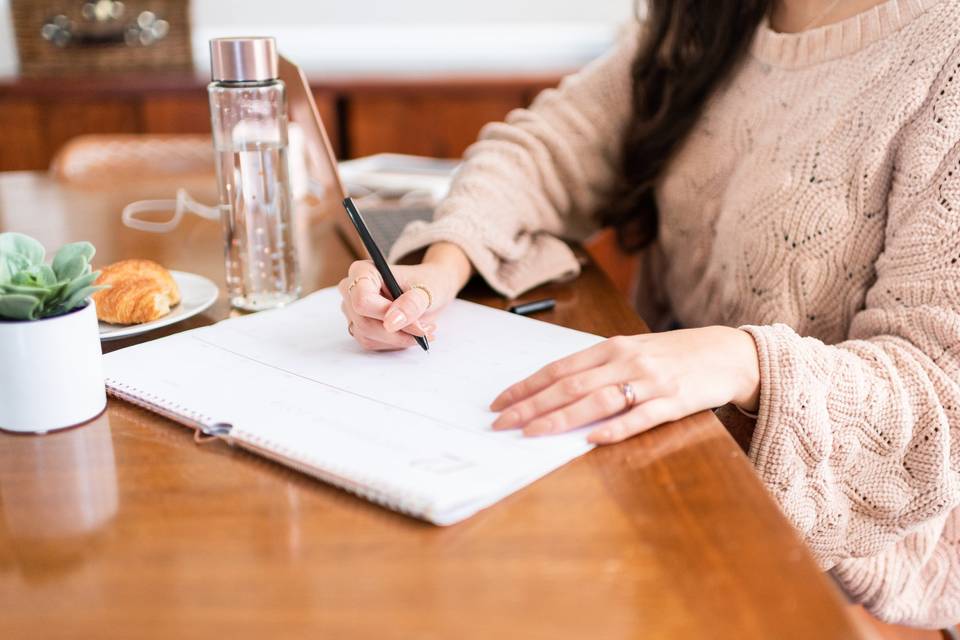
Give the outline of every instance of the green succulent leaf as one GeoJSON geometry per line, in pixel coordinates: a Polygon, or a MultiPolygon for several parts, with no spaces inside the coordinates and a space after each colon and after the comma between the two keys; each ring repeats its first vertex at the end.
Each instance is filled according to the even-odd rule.
{"type": "Polygon", "coordinates": [[[22,285],[10,283],[5,285],[0,285],[0,293],[5,294],[10,294],[27,295],[32,296],[42,301],[48,298],[49,294],[49,289],[33,285],[22,285]]]}
{"type": "Polygon", "coordinates": [[[10,285],[31,286],[38,286],[39,284],[28,270],[22,270],[14,274],[10,281],[10,285]]]}
{"type": "Polygon", "coordinates": [[[16,320],[31,320],[37,318],[36,313],[41,303],[36,297],[20,294],[2,294],[0,297],[0,317],[16,320]]]}
{"type": "Polygon", "coordinates": [[[70,281],[83,275],[88,272],[89,266],[83,255],[75,255],[57,268],[55,266],[54,270],[59,281],[70,281]]]}
{"type": "Polygon", "coordinates": [[[57,279],[51,267],[45,264],[34,265],[13,275],[10,281],[11,284],[47,288],[57,284],[57,279]]]}
{"type": "Polygon", "coordinates": [[[69,265],[77,258],[81,258],[84,264],[88,264],[92,259],[95,254],[95,248],[90,242],[75,242],[63,246],[57,253],[53,260],[52,267],[59,280],[71,279],[65,275],[69,265]]]}
{"type": "Polygon", "coordinates": [[[64,302],[60,305],[64,313],[72,310],[82,305],[87,298],[95,292],[106,287],[98,286],[86,286],[75,291],[70,296],[65,298],[64,302]]]}
{"type": "Polygon", "coordinates": [[[6,272],[6,277],[0,279],[0,283],[11,281],[14,276],[21,271],[28,269],[32,266],[28,258],[19,254],[11,253],[4,253],[0,252],[0,261],[3,265],[3,268],[6,272]]]}
{"type": "Polygon", "coordinates": [[[81,289],[92,285],[100,274],[99,271],[84,275],[68,283],[63,283],[66,285],[60,293],[58,297],[65,300],[68,299],[81,289]]]}
{"type": "Polygon", "coordinates": [[[28,236],[17,233],[0,233],[0,318],[26,320],[56,316],[83,306],[90,295],[101,288],[94,284],[100,272],[93,273],[90,262],[95,253],[93,245],[87,242],[70,243],[60,249],[50,265],[43,263],[44,251],[42,245],[28,236]]]}
{"type": "Polygon", "coordinates": [[[30,268],[28,271],[44,286],[49,287],[56,285],[58,280],[53,269],[48,264],[40,264],[30,268]]]}
{"type": "Polygon", "coordinates": [[[49,289],[48,297],[43,302],[43,308],[45,309],[60,305],[64,297],[64,292],[70,283],[65,282],[61,283],[58,283],[49,289]]]}
{"type": "Polygon", "coordinates": [[[29,265],[39,264],[43,263],[45,252],[43,245],[36,240],[24,234],[14,232],[0,233],[0,255],[19,255],[27,259],[29,265]]]}

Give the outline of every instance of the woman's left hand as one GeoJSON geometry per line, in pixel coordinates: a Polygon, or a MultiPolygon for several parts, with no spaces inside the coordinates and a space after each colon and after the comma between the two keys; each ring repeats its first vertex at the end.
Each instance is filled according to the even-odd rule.
{"type": "Polygon", "coordinates": [[[732,402],[749,411],[756,411],[759,395],[759,362],[753,337],[743,330],[720,326],[612,338],[587,349],[552,363],[501,393],[490,406],[492,410],[502,412],[493,424],[494,429],[523,428],[524,435],[543,435],[564,432],[601,420],[588,436],[589,441],[600,444],[617,442],[664,423],[732,402]],[[632,404],[627,391],[623,384],[629,385],[633,392],[632,404]]]}

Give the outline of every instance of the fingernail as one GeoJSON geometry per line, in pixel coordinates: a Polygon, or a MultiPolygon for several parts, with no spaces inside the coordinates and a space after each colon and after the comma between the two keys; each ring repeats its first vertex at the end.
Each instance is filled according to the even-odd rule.
{"type": "Polygon", "coordinates": [[[498,411],[506,406],[506,398],[504,394],[501,395],[494,399],[494,400],[489,407],[491,411],[498,411]]]}
{"type": "Polygon", "coordinates": [[[385,318],[384,323],[385,329],[389,331],[395,331],[397,330],[406,324],[406,316],[401,310],[396,309],[389,312],[385,318]]]}
{"type": "Polygon", "coordinates": [[[499,416],[492,425],[494,429],[506,429],[515,426],[519,421],[519,414],[515,411],[507,411],[499,416]]]}
{"type": "Polygon", "coordinates": [[[545,435],[551,431],[551,423],[549,419],[538,419],[531,422],[524,428],[523,432],[525,436],[532,436],[545,435]]]}
{"type": "Polygon", "coordinates": [[[606,442],[611,438],[611,434],[609,429],[599,429],[589,434],[588,438],[588,442],[599,444],[606,442]]]}
{"type": "Polygon", "coordinates": [[[436,325],[431,323],[422,323],[418,321],[413,324],[414,328],[419,331],[421,335],[427,336],[429,340],[431,336],[432,336],[436,329],[436,325]]]}

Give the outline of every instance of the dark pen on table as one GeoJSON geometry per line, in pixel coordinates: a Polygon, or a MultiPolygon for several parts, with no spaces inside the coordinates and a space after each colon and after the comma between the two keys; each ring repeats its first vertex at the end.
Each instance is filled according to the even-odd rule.
{"type": "Polygon", "coordinates": [[[556,303],[554,298],[547,298],[526,303],[519,304],[509,307],[508,311],[515,314],[524,316],[539,312],[548,311],[554,309],[556,303]]]}

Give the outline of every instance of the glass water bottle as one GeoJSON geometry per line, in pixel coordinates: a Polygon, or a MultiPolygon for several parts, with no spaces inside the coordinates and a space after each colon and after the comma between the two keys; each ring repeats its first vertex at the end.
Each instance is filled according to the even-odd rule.
{"type": "Polygon", "coordinates": [[[222,222],[224,231],[227,290],[232,307],[254,311],[278,307],[298,298],[300,287],[293,237],[291,193],[287,157],[288,137],[285,86],[278,78],[278,60],[274,38],[218,38],[210,41],[212,81],[208,87],[222,222]]]}

